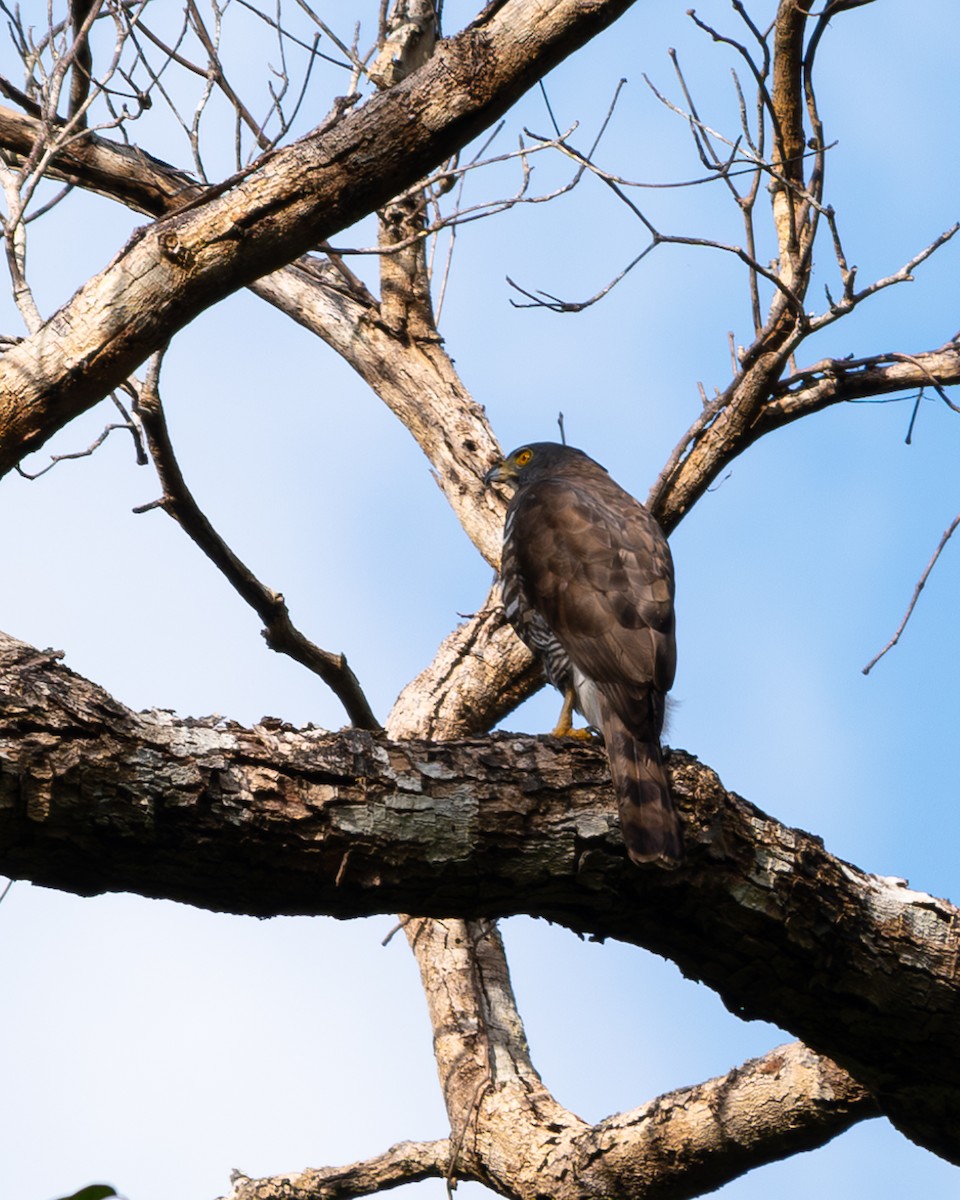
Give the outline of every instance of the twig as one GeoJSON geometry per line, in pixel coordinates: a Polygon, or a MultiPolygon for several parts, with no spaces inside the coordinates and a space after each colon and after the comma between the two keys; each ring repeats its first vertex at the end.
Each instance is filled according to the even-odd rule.
{"type": "Polygon", "coordinates": [[[810,332],[819,330],[850,311],[864,300],[882,290],[903,282],[913,282],[913,270],[921,264],[955,236],[960,229],[960,223],[956,223],[942,233],[898,270],[890,275],[875,281],[858,292],[848,292],[841,301],[831,305],[828,311],[810,321],[810,332]]]}
{"type": "Polygon", "coordinates": [[[183,478],[172,447],[159,393],[159,373],[163,352],[153,355],[136,407],[163,490],[161,499],[133,509],[138,513],[160,507],[170,515],[214,564],[238,593],[257,613],[264,624],[263,636],[271,649],[288,655],[318,675],[336,693],[355,727],[379,731],[381,727],[344,655],[333,654],[318,647],[292,625],[283,596],[262,584],[225,543],[196,503],[183,478]]]}
{"type": "Polygon", "coordinates": [[[400,918],[381,941],[381,946],[386,947],[392,940],[397,933],[404,929],[408,922],[415,918],[408,915],[400,918]]]}
{"type": "Polygon", "coordinates": [[[929,370],[926,365],[915,356],[902,352],[892,352],[889,356],[891,361],[907,362],[915,366],[924,376],[929,384],[937,393],[941,399],[952,411],[960,413],[960,407],[950,400],[942,384],[929,370]]]}
{"type": "Polygon", "coordinates": [[[904,441],[906,445],[912,445],[912,440],[913,432],[921,404],[924,398],[924,390],[922,386],[918,391],[913,408],[904,441]]]}
{"type": "Polygon", "coordinates": [[[863,675],[867,675],[883,656],[897,644],[915,608],[922,590],[942,551],[953,534],[960,525],[960,514],[958,514],[944,532],[936,549],[919,580],[907,609],[897,629],[891,638],[881,651],[873,657],[870,661],[862,670],[863,675]]]}
{"type": "Polygon", "coordinates": [[[538,83],[539,90],[556,137],[561,137],[561,130],[554,114],[544,82],[541,78],[538,83]]]}
{"type": "Polygon", "coordinates": [[[138,465],[146,465],[148,460],[137,424],[116,395],[112,393],[111,398],[123,416],[125,421],[108,424],[94,441],[84,450],[50,456],[52,460],[39,471],[31,473],[18,464],[15,469],[20,476],[30,481],[38,479],[56,466],[59,462],[91,456],[106,440],[111,432],[118,429],[125,429],[131,434],[136,450],[136,460],[138,465]]]}
{"type": "Polygon", "coordinates": [[[659,240],[654,240],[600,290],[588,299],[581,301],[565,301],[541,290],[535,294],[518,285],[511,277],[507,276],[506,280],[508,284],[531,301],[531,304],[523,304],[511,299],[510,304],[516,308],[525,308],[542,307],[558,313],[579,313],[601,300],[615,287],[619,284],[630,271],[657,246],[659,240]]]}
{"type": "Polygon", "coordinates": [[[247,10],[253,15],[277,31],[278,35],[284,38],[308,52],[312,58],[320,58],[335,66],[350,71],[352,65],[317,50],[317,43],[321,34],[315,34],[312,45],[299,38],[288,29],[283,27],[275,20],[247,0],[236,0],[239,5],[247,10]]]}

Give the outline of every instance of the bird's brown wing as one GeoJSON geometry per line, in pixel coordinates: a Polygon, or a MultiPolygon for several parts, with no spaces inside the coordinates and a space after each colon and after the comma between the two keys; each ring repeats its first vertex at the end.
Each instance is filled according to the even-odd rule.
{"type": "Polygon", "coordinates": [[[512,520],[512,568],[519,573],[525,603],[542,618],[588,685],[594,700],[582,710],[594,712],[604,737],[624,840],[632,861],[674,867],[682,857],[681,832],[662,761],[659,740],[664,718],[665,694],[673,683],[676,660],[673,601],[674,587],[672,563],[665,537],[645,509],[601,472],[591,469],[587,480],[549,478],[530,485],[519,498],[512,520]]]}
{"type": "Polygon", "coordinates": [[[518,567],[530,602],[539,610],[578,670],[601,689],[623,721],[637,736],[659,736],[663,715],[663,697],[673,683],[676,661],[673,607],[673,569],[665,538],[646,510],[604,474],[585,481],[549,479],[531,485],[524,494],[513,521],[518,567]]]}

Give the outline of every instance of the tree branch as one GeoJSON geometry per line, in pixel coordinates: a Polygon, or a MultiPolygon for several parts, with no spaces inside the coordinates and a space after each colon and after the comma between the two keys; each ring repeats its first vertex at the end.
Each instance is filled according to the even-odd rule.
{"type": "Polygon", "coordinates": [[[447,1139],[428,1142],[401,1142],[377,1157],[343,1167],[310,1169],[273,1178],[252,1179],[235,1171],[232,1176],[233,1190],[221,1200],[347,1200],[430,1178],[443,1177],[446,1173],[449,1154],[449,1144],[447,1139]]]}
{"type": "Polygon", "coordinates": [[[802,417],[835,404],[919,389],[933,382],[940,386],[960,385],[960,344],[953,341],[936,350],[920,351],[909,355],[897,353],[881,354],[859,359],[826,359],[799,370],[781,381],[758,413],[750,432],[753,441],[802,417]]]}
{"type": "Polygon", "coordinates": [[[521,912],[554,920],[580,932],[647,946],[715,989],[735,1013],[775,1021],[842,1066],[877,1097],[883,1111],[910,1137],[954,1162],[960,1161],[960,1091],[954,1066],[960,1055],[960,994],[954,972],[960,948],[960,913],[947,903],[832,859],[814,837],[785,828],[725,789],[712,771],[677,750],[669,757],[672,790],[685,823],[686,865],[670,876],[637,870],[624,858],[601,749],[506,734],[456,743],[394,742],[358,730],[332,735],[270,723],[251,728],[172,718],[169,713],[133,714],[55,662],[55,657],[4,637],[0,664],[0,872],[83,894],[122,890],[249,914],[412,912],[430,916],[493,917],[521,912]]]}
{"type": "Polygon", "coordinates": [[[420,965],[431,1019],[440,1080],[452,1128],[450,1175],[484,1182],[500,1194],[530,1200],[549,1195],[557,1200],[580,1200],[584,1195],[619,1196],[628,1199],[695,1197],[726,1183],[752,1167],[822,1143],[857,1121],[878,1114],[873,1098],[838,1067],[799,1044],[780,1048],[717,1079],[663,1095],[637,1109],[591,1125],[557,1103],[533,1066],[511,988],[502,942],[492,921],[409,920],[404,929],[420,965]]]}
{"type": "Polygon", "coordinates": [[[915,608],[921,593],[939,557],[947,543],[960,525],[960,514],[958,514],[944,532],[941,537],[937,547],[915,586],[914,592],[906,611],[899,625],[887,643],[867,664],[862,670],[863,675],[867,675],[886,653],[897,644],[915,608]]]}
{"type": "MultiPolygon", "coordinates": [[[[305,257],[254,282],[250,289],[326,342],[356,370],[407,427],[435,468],[437,481],[471,540],[491,565],[499,561],[503,500],[482,485],[483,474],[498,450],[483,409],[473,401],[436,336],[414,343],[385,327],[375,302],[358,281],[343,287],[347,268],[333,257],[334,267],[314,257],[305,257]]],[[[60,176],[148,214],[172,213],[187,200],[197,200],[208,190],[187,176],[141,152],[92,135],[52,160],[60,176]]],[[[41,122],[0,107],[0,144],[17,153],[26,154],[45,133],[41,122]]]]}
{"type": "Polygon", "coordinates": [[[334,654],[317,646],[294,626],[282,595],[264,585],[227,545],[201,510],[183,477],[172,446],[159,392],[160,353],[153,357],[142,387],[137,408],[163,491],[162,498],[135,510],[139,513],[158,506],[174,519],[264,623],[263,635],[269,648],[291,657],[319,676],[341,701],[353,725],[359,728],[377,730],[380,726],[356,677],[343,654],[334,654]]]}
{"type": "Polygon", "coordinates": [[[546,8],[535,0],[509,0],[481,22],[444,43],[419,71],[348,115],[291,146],[273,152],[194,203],[136,233],[111,266],[88,283],[34,335],[9,351],[0,362],[0,475],[131,373],[136,366],[207,306],[300,255],[411,185],[499,116],[545,72],[619,16],[631,0],[559,0],[546,8]]]}

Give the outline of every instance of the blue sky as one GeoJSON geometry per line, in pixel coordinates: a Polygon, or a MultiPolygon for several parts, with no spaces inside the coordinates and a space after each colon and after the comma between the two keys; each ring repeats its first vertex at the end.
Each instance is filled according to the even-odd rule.
{"type": "MultiPolygon", "coordinates": [[[[6,1035],[0,1196],[46,1200],[104,1178],[133,1200],[203,1200],[226,1193],[231,1166],[253,1175],[351,1161],[397,1141],[446,1133],[416,970],[401,938],[380,947],[393,919],[245,921],[123,895],[84,901],[18,883],[0,909],[7,978],[0,1005],[6,1035]]],[[[733,788],[784,822],[821,834],[828,849],[866,869],[957,899],[958,782],[953,745],[958,696],[954,610],[960,575],[957,547],[946,551],[901,644],[865,679],[860,670],[891,634],[941,533],[956,513],[957,415],[929,400],[906,447],[911,402],[847,405],[777,433],[746,453],[675,532],[680,658],[670,742],[700,756],[733,788]]],[[[492,575],[462,533],[408,433],[326,347],[246,293],[201,316],[176,339],[165,363],[162,388],[183,471],[214,523],[320,645],[346,652],[380,717],[458,619],[484,598],[492,575]]],[[[641,499],[699,407],[697,380],[712,393],[729,375],[728,330],[748,339],[744,268],[719,252],[660,247],[601,304],[576,317],[513,309],[505,277],[573,299],[591,295],[643,247],[642,229],[600,184],[588,180],[571,195],[461,230],[441,326],[448,349],[505,446],[552,435],[561,409],[569,436],[641,499]]],[[[338,728],[345,718],[317,679],[265,649],[254,617],[164,514],[130,512],[157,495],[157,483],[116,433],[92,459],[63,464],[34,485],[9,477],[0,488],[5,564],[0,627],[37,645],[64,648],[67,664],[130,704],[253,721],[265,714],[338,728]]],[[[830,141],[827,190],[862,282],[888,274],[958,218],[957,11],[945,1],[914,7],[875,4],[837,18],[822,49],[818,93],[830,141]]],[[[660,960],[626,946],[583,944],[566,931],[519,918],[504,926],[514,979],[536,1063],[562,1103],[593,1119],[722,1072],[787,1036],[728,1016],[718,999],[660,960]]],[[[598,158],[627,177],[664,181],[702,173],[681,122],[651,99],[641,73],[678,99],[666,47],[681,53],[705,121],[728,130],[735,119],[727,58],[691,27],[680,6],[642,4],[547,81],[560,126],[578,121],[589,143],[621,76],[629,80],[598,158]]],[[[873,1120],[818,1151],[754,1173],[723,1190],[728,1197],[895,1197],[956,1195],[954,1170],[873,1120]]],[[[904,285],[876,298],[804,350],[800,358],[936,348],[958,329],[958,245],[951,244],[904,285]]],[[[50,313],[121,247],[138,220],[99,198],[80,197],[33,227],[31,249],[42,311],[50,313]]],[[[663,231],[736,239],[736,213],[719,188],[644,193],[643,201],[663,231]]],[[[111,416],[103,406],[67,428],[38,458],[86,446],[111,416]]],[[[553,725],[557,697],[543,692],[510,717],[508,727],[539,733],[553,725]]],[[[546,132],[544,102],[535,91],[511,114],[504,150],[523,126],[546,132]]],[[[474,197],[514,188],[515,175],[505,168],[468,183],[474,197]]],[[[534,186],[550,188],[567,166],[538,158],[534,186]]],[[[697,12],[735,31],[731,7],[708,1],[697,12]]],[[[811,305],[835,275],[824,245],[811,305]]],[[[143,144],[174,162],[186,160],[150,130],[143,144]]],[[[448,31],[470,9],[447,3],[448,31]]],[[[1,328],[22,332],[7,300],[1,328]]],[[[17,77],[4,47],[0,71],[17,77]]]]}

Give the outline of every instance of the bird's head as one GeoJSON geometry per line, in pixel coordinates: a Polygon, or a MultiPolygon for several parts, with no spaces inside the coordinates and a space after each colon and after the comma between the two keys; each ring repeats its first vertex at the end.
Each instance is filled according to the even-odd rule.
{"type": "Polygon", "coordinates": [[[503,483],[519,486],[534,476],[538,477],[574,459],[586,459],[582,451],[559,443],[539,442],[524,445],[514,450],[505,458],[493,465],[484,477],[484,484],[503,483]]]}

